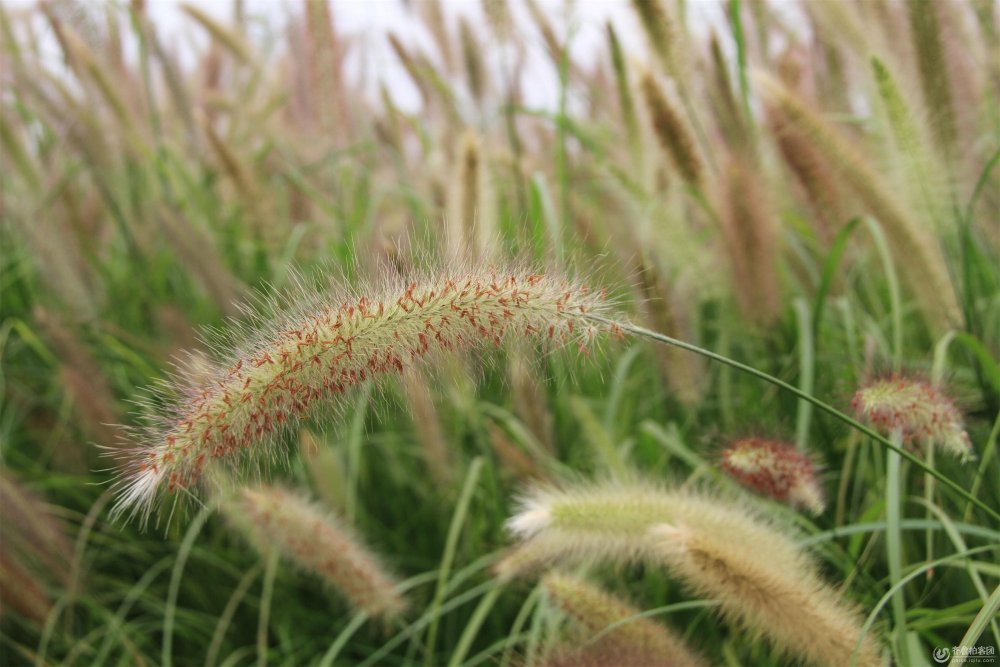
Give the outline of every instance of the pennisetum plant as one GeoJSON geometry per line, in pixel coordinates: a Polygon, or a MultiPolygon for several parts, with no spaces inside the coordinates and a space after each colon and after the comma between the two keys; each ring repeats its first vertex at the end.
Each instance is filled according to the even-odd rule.
{"type": "Polygon", "coordinates": [[[875,643],[864,635],[854,608],[818,576],[814,562],[785,532],[736,503],[689,492],[666,490],[638,484],[586,486],[567,490],[546,489],[533,491],[522,500],[522,510],[508,521],[508,529],[525,542],[497,565],[498,576],[507,579],[549,564],[600,561],[627,562],[636,560],[663,567],[683,581],[692,592],[718,600],[724,618],[770,640],[780,650],[809,664],[831,667],[853,664],[867,666],[880,664],[875,643]]]}
{"type": "MultiPolygon", "coordinates": [[[[952,401],[935,385],[910,377],[895,374],[868,382],[853,396],[852,405],[858,414],[879,429],[888,432],[893,443],[923,446],[930,458],[936,449],[941,449],[966,461],[974,458],[974,451],[963,424],[961,413],[952,401]]],[[[900,588],[903,577],[904,567],[902,540],[900,525],[903,515],[903,505],[900,491],[904,477],[900,451],[888,451],[886,471],[886,499],[885,506],[887,527],[886,550],[890,580],[894,588],[900,588]]],[[[908,663],[911,658],[908,640],[906,603],[903,590],[898,590],[892,598],[895,634],[901,663],[908,663]]]]}
{"type": "Polygon", "coordinates": [[[265,307],[231,337],[225,360],[214,366],[206,379],[193,383],[181,373],[166,393],[175,397],[167,413],[133,434],[140,446],[125,451],[126,469],[116,510],[147,516],[159,491],[187,489],[197,482],[206,466],[218,461],[256,463],[277,453],[277,441],[293,424],[331,406],[338,395],[364,382],[397,376],[433,352],[499,345],[511,336],[533,337],[561,344],[576,341],[581,350],[600,329],[617,331],[617,325],[606,319],[590,319],[608,312],[605,295],[580,282],[517,268],[503,270],[477,267],[462,271],[430,273],[371,286],[362,293],[319,294],[302,288],[294,306],[275,316],[275,304],[265,307]]]}
{"type": "Polygon", "coordinates": [[[214,462],[257,464],[282,452],[279,441],[289,427],[325,408],[335,407],[337,396],[360,384],[396,376],[434,352],[498,345],[510,337],[536,338],[563,345],[575,341],[581,352],[600,331],[620,336],[627,333],[687,350],[737,369],[783,389],[894,450],[976,506],[1000,519],[987,505],[949,478],[876,432],[806,392],[761,371],[705,349],[634,325],[616,316],[603,291],[595,291],[582,282],[520,268],[473,268],[391,278],[359,295],[343,290],[333,295],[302,288],[292,307],[281,311],[274,299],[264,299],[258,313],[250,309],[248,322],[222,341],[225,357],[192,382],[182,370],[150,408],[155,417],[131,433],[139,445],[122,451],[126,467],[117,484],[119,491],[115,515],[132,514],[147,519],[159,492],[185,490],[197,483],[207,465],[214,462]]]}

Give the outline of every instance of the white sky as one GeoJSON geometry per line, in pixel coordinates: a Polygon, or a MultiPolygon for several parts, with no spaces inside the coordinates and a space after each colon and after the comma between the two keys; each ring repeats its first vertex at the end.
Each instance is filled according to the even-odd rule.
{"type": "MultiPolygon", "coordinates": [[[[397,103],[411,112],[420,107],[417,92],[387,43],[386,33],[393,30],[405,43],[421,45],[426,53],[434,53],[431,38],[401,0],[333,0],[331,7],[338,32],[355,36],[355,49],[348,64],[357,72],[362,60],[366,61],[369,92],[374,94],[380,80],[387,83],[397,103]]],[[[604,24],[611,19],[626,51],[637,55],[645,52],[645,40],[628,0],[537,0],[548,13],[561,38],[567,28],[572,28],[571,52],[575,61],[588,65],[596,58],[608,58],[604,24]]],[[[525,102],[530,107],[553,108],[557,102],[556,74],[553,65],[544,52],[541,37],[520,0],[509,0],[515,19],[531,47],[524,88],[525,102]]],[[[146,6],[164,41],[183,59],[206,42],[208,36],[179,9],[180,0],[146,0],[146,6]]],[[[301,7],[301,0],[243,0],[251,28],[265,39],[269,35],[279,40],[287,16],[301,7]]],[[[707,32],[708,26],[723,27],[722,0],[688,0],[688,25],[697,33],[707,32]]],[[[480,0],[442,0],[448,24],[457,35],[457,15],[465,15],[476,30],[486,31],[480,0]]],[[[233,0],[188,0],[196,6],[225,24],[233,15],[233,0]]],[[[39,0],[0,0],[7,8],[18,9],[33,6],[39,0]]],[[[100,0],[75,0],[83,5],[95,4],[100,0]]],[[[487,60],[495,60],[500,54],[485,53],[487,60]]],[[[422,0],[410,0],[414,8],[422,0]]],[[[484,47],[494,43],[484,39],[484,47]]]]}

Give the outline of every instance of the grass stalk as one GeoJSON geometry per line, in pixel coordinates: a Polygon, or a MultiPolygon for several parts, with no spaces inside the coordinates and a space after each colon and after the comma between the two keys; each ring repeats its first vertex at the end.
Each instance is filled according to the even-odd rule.
{"type": "Polygon", "coordinates": [[[194,546],[195,540],[215,508],[211,506],[205,506],[192,520],[178,549],[175,563],[172,572],[165,608],[163,627],[163,637],[161,655],[161,664],[165,667],[171,667],[173,663],[173,651],[174,629],[177,612],[177,604],[183,573],[189,556],[194,546]]]}
{"type": "Polygon", "coordinates": [[[274,592],[274,587],[280,559],[277,551],[273,550],[266,556],[266,562],[261,599],[259,610],[257,632],[257,667],[266,667],[268,660],[268,639],[271,609],[274,592]]]}
{"type": "Polygon", "coordinates": [[[480,601],[467,622],[448,663],[448,667],[461,667],[482,625],[504,589],[502,584],[497,583],[480,601]]]}
{"type": "MultiPolygon", "coordinates": [[[[902,578],[903,566],[903,553],[901,523],[902,519],[903,485],[902,461],[898,452],[890,449],[887,453],[886,503],[886,548],[890,582],[896,588],[902,578]]],[[[893,627],[896,649],[900,664],[907,665],[912,664],[910,660],[906,615],[905,589],[899,587],[892,600],[892,609],[894,620],[893,627]]],[[[898,430],[893,432],[890,438],[893,443],[902,448],[902,437],[898,430]]]]}
{"type": "MultiPolygon", "coordinates": [[[[978,613],[963,636],[959,646],[975,646],[988,624],[995,623],[1000,607],[1000,585],[998,585],[978,613]]],[[[965,661],[959,660],[960,656],[953,654],[948,667],[955,667],[965,661]]]]}
{"type": "MultiPolygon", "coordinates": [[[[797,299],[794,304],[799,330],[799,357],[800,389],[804,394],[813,394],[815,370],[815,352],[808,304],[802,299],[797,299]]],[[[800,400],[798,404],[796,427],[796,443],[799,450],[804,450],[808,447],[809,434],[812,411],[812,403],[800,400]]]]}
{"type": "Polygon", "coordinates": [[[216,667],[218,659],[218,655],[222,647],[226,632],[231,624],[237,610],[253,583],[264,569],[262,565],[258,564],[246,572],[238,583],[219,618],[206,654],[204,667],[216,667]]]}
{"type": "Polygon", "coordinates": [[[426,642],[424,663],[425,667],[432,667],[435,655],[434,651],[446,587],[458,546],[458,542],[484,462],[481,457],[476,457],[470,464],[449,528],[441,563],[438,572],[438,578],[434,597],[428,609],[431,619],[426,642]]]}
{"type": "Polygon", "coordinates": [[[617,323],[598,315],[590,315],[590,319],[607,324],[617,324],[623,332],[627,333],[684,349],[758,378],[811,403],[820,410],[879,443],[886,448],[894,451],[907,460],[937,479],[968,502],[974,505],[994,519],[1000,522],[1000,514],[961,486],[937,470],[929,469],[923,461],[875,431],[821,400],[776,377],[730,358],[692,344],[672,338],[630,323],[617,323]]]}

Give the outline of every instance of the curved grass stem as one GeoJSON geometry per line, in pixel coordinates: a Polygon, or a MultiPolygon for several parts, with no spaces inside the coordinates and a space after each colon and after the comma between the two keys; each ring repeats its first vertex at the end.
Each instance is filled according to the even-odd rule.
{"type": "Polygon", "coordinates": [[[756,377],[809,402],[819,409],[898,454],[957,493],[964,499],[980,508],[995,520],[1000,521],[1000,514],[944,474],[930,467],[922,460],[908,451],[894,444],[887,438],[823,401],[774,376],[730,358],[700,347],[645,328],[628,322],[619,322],[594,314],[587,314],[587,319],[613,327],[617,326],[620,331],[684,349],[756,377]]]}

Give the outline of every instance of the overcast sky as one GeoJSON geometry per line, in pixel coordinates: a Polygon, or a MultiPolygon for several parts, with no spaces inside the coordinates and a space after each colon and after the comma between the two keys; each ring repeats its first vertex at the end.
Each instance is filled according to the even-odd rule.
{"type": "MultiPolygon", "coordinates": [[[[412,111],[419,106],[417,92],[386,42],[386,33],[391,30],[407,42],[422,45],[428,53],[434,51],[430,37],[401,0],[334,0],[331,5],[338,31],[355,37],[350,68],[359,73],[361,60],[367,61],[369,90],[374,93],[380,80],[388,83],[398,103],[412,111]]],[[[537,0],[548,11],[561,36],[567,28],[572,28],[571,52],[575,61],[589,66],[596,58],[608,58],[604,26],[606,21],[612,21],[626,50],[638,55],[645,52],[644,39],[628,0],[537,0]]],[[[544,53],[541,38],[519,0],[510,0],[510,5],[533,54],[528,64],[524,92],[527,106],[551,108],[557,103],[556,75],[551,61],[544,53]]],[[[209,37],[179,9],[180,0],[146,0],[147,9],[165,41],[183,59],[198,51],[209,37]]],[[[279,34],[287,16],[301,7],[300,0],[244,0],[244,8],[253,28],[263,34],[279,34]]],[[[688,25],[696,32],[705,32],[710,26],[723,27],[722,0],[689,0],[688,25]]],[[[441,0],[453,30],[459,14],[466,16],[475,28],[486,31],[480,0],[441,0]]],[[[223,23],[232,20],[233,0],[188,0],[223,23]]],[[[36,4],[37,0],[0,0],[7,8],[23,8],[36,4]]],[[[99,0],[75,0],[85,5],[99,0]]],[[[411,0],[411,5],[416,5],[422,0],[411,0]]],[[[487,59],[497,54],[485,53],[487,59]]]]}

